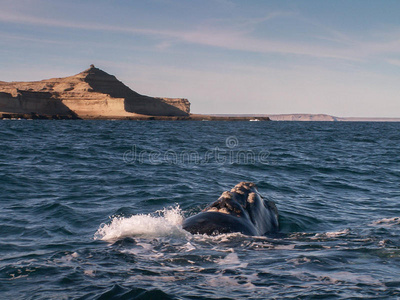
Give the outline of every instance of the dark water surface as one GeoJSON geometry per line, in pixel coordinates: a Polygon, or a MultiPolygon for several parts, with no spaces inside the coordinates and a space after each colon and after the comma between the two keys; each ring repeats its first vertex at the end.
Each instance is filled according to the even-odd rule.
{"type": "Polygon", "coordinates": [[[400,292],[400,123],[195,122],[77,121],[14,121],[0,121],[0,299],[182,299],[353,298],[399,298],[400,292]],[[183,218],[198,212],[240,181],[251,181],[256,183],[261,194],[275,201],[280,212],[281,234],[267,237],[248,237],[237,234],[209,237],[189,234],[180,227],[183,218]]]}

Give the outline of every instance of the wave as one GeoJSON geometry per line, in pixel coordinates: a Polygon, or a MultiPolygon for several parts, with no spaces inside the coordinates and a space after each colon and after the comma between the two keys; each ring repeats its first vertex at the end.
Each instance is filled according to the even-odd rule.
{"type": "MultiPolygon", "coordinates": [[[[165,300],[172,299],[177,299],[169,295],[158,289],[150,289],[148,290],[140,288],[127,288],[116,284],[109,290],[99,295],[96,295],[96,299],[167,299],[165,300]]],[[[81,298],[83,299],[89,296],[93,296],[93,293],[81,298]]]]}
{"type": "Polygon", "coordinates": [[[392,218],[384,218],[376,221],[371,224],[373,225],[387,226],[400,225],[400,217],[394,217],[392,218]]]}

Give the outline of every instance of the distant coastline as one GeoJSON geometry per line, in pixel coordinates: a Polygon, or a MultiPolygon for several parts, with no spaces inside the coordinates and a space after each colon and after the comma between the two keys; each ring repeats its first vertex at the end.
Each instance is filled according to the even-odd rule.
{"type": "Polygon", "coordinates": [[[400,122],[400,118],[378,117],[338,117],[326,114],[213,114],[213,116],[238,117],[250,117],[255,118],[268,117],[272,121],[326,121],[324,122],[330,121],[335,122],[333,121],[350,122],[400,122]]]}

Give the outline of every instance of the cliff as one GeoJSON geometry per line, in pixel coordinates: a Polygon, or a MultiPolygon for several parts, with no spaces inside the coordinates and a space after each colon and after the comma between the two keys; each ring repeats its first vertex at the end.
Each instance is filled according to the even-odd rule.
{"type": "Polygon", "coordinates": [[[145,116],[188,116],[190,112],[190,104],[187,99],[177,98],[158,98],[141,95],[129,88],[115,77],[91,65],[90,68],[74,76],[62,78],[57,78],[33,82],[0,82],[0,113],[10,113],[48,115],[52,116],[57,115],[81,118],[125,118],[145,116]]]}

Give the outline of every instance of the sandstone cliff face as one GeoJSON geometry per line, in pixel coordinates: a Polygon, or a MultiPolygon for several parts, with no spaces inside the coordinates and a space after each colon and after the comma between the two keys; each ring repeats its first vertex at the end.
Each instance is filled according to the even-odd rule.
{"type": "Polygon", "coordinates": [[[22,91],[15,89],[9,93],[5,92],[0,92],[0,112],[15,113],[37,113],[43,115],[53,115],[76,116],[60,99],[53,99],[51,93],[45,92],[40,92],[22,91]]]}
{"type": "Polygon", "coordinates": [[[188,115],[190,112],[190,103],[187,99],[183,98],[161,98],[157,97],[157,99],[160,99],[164,102],[168,104],[176,107],[183,111],[185,111],[188,115]]]}
{"type": "Polygon", "coordinates": [[[0,112],[21,113],[29,113],[33,112],[39,114],[52,115],[75,114],[81,118],[111,117],[109,118],[130,117],[139,115],[162,116],[187,116],[190,111],[190,102],[186,99],[155,98],[138,94],[122,83],[116,77],[92,66],[88,69],[74,76],[31,82],[0,82],[0,112]]]}

